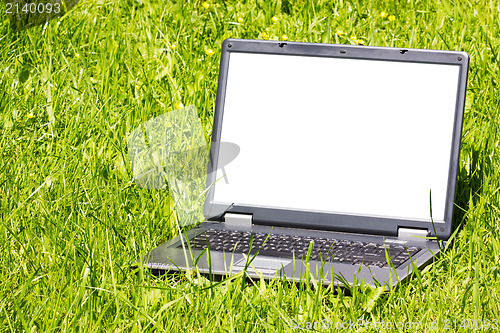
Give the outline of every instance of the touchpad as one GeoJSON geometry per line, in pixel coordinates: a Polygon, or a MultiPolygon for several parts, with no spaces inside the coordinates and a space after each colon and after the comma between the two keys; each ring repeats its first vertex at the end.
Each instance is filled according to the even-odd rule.
{"type": "MultiPolygon", "coordinates": [[[[255,272],[255,270],[264,274],[274,274],[278,270],[285,266],[291,262],[291,260],[281,259],[275,258],[277,259],[271,258],[261,258],[257,257],[251,261],[251,265],[248,266],[247,271],[251,272],[255,272]],[[255,269],[254,271],[253,266],[255,269]]],[[[233,269],[238,271],[243,270],[247,263],[247,258],[243,258],[237,262],[233,265],[233,269]]],[[[250,257],[248,260],[251,260],[250,257]]]]}

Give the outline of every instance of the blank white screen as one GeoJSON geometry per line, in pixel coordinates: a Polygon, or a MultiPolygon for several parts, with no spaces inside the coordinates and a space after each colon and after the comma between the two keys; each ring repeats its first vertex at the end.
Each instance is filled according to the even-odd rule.
{"type": "MultiPolygon", "coordinates": [[[[228,75],[221,136],[221,141],[236,143],[241,149],[238,157],[225,167],[227,183],[220,181],[215,185],[214,201],[246,205],[425,220],[430,220],[429,194],[432,190],[433,221],[444,221],[444,216],[459,70],[459,66],[383,61],[238,53],[231,53],[228,75]]],[[[223,177],[219,169],[217,178],[223,177]]]]}

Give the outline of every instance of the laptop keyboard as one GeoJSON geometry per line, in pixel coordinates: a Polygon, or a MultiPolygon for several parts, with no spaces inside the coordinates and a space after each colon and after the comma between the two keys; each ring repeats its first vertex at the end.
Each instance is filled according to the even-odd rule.
{"type": "Polygon", "coordinates": [[[259,250],[259,255],[286,258],[306,259],[311,241],[313,245],[309,260],[319,260],[345,263],[355,265],[362,264],[367,266],[388,267],[386,252],[390,258],[395,269],[404,263],[412,256],[416,255],[422,248],[416,247],[408,247],[397,244],[382,244],[326,238],[260,233],[230,230],[209,229],[191,240],[191,246],[195,249],[203,249],[208,248],[212,251],[219,251],[250,254],[254,254],[259,250]],[[252,238],[252,246],[249,245],[252,238]]]}

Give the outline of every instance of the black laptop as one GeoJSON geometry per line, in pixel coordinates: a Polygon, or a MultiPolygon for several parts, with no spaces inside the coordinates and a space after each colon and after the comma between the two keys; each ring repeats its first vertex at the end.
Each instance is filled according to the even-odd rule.
{"type": "Polygon", "coordinates": [[[200,272],[225,276],[244,271],[251,277],[280,278],[296,281],[313,278],[324,284],[341,284],[364,283],[389,287],[404,279],[439,253],[452,233],[452,222],[469,58],[464,52],[290,42],[227,39],[223,42],[207,179],[206,200],[204,204],[204,222],[150,252],[142,262],[148,268],[161,271],[192,270],[196,265],[200,272]],[[240,152],[229,164],[222,165],[225,155],[223,142],[238,147],[240,152]]]}

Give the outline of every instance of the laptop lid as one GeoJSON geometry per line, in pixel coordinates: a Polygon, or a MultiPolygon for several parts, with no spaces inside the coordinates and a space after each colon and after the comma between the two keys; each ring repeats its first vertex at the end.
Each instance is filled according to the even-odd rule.
{"type": "Polygon", "coordinates": [[[469,55],[462,52],[439,51],[305,43],[228,39],[223,43],[211,148],[205,216],[209,219],[220,219],[226,212],[252,214],[254,224],[261,224],[389,235],[396,236],[399,228],[425,229],[430,236],[447,239],[451,233],[453,208],[464,106],[469,55]],[[239,155],[226,166],[222,141],[239,146],[239,155]]]}

